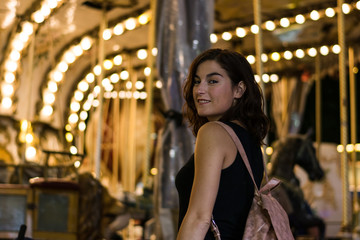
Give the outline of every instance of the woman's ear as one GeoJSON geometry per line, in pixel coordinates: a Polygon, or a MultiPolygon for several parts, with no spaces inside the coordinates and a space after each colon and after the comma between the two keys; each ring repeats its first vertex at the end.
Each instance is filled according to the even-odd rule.
{"type": "Polygon", "coordinates": [[[240,81],[236,87],[235,88],[234,94],[234,98],[241,98],[244,93],[246,90],[246,86],[244,82],[245,81],[240,81]]]}

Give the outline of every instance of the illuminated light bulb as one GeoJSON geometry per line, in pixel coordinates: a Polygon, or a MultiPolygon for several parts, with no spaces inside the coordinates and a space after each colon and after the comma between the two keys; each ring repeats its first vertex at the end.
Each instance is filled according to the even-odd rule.
{"type": "Polygon", "coordinates": [[[156,168],[151,168],[150,170],[150,174],[154,176],[156,176],[158,173],[158,169],[156,168]]]}
{"type": "Polygon", "coordinates": [[[229,32],[223,32],[221,36],[223,40],[227,41],[231,40],[232,36],[233,35],[229,32]]]}
{"type": "Polygon", "coordinates": [[[144,25],[148,23],[150,19],[149,13],[145,13],[141,14],[138,18],[138,22],[142,25],[144,25]]]}
{"type": "Polygon", "coordinates": [[[50,6],[49,8],[48,4],[44,3],[41,8],[40,10],[42,14],[44,17],[48,17],[50,15],[51,11],[50,6]]]}
{"type": "Polygon", "coordinates": [[[339,54],[341,52],[341,48],[340,45],[336,44],[332,46],[332,52],[335,54],[339,54]]]}
{"type": "Polygon", "coordinates": [[[87,111],[81,111],[80,114],[80,119],[84,121],[85,120],[88,118],[88,114],[87,111]]]}
{"type": "Polygon", "coordinates": [[[57,0],[48,0],[48,5],[50,9],[55,9],[57,6],[57,0]]]}
{"type": "Polygon", "coordinates": [[[40,12],[42,11],[37,11],[32,14],[32,18],[35,22],[39,24],[43,22],[45,19],[42,13],[40,12]]]}
{"type": "Polygon", "coordinates": [[[93,108],[94,107],[98,107],[100,103],[99,104],[99,100],[95,99],[94,99],[92,103],[93,108]]]}
{"type": "Polygon", "coordinates": [[[6,72],[5,75],[5,82],[10,84],[14,82],[15,80],[15,74],[12,72],[6,72]]]}
{"type": "Polygon", "coordinates": [[[295,18],[296,23],[301,24],[303,24],[304,23],[306,19],[305,18],[302,14],[298,14],[295,18]]]}
{"type": "Polygon", "coordinates": [[[40,112],[40,115],[44,117],[48,117],[52,115],[53,111],[53,107],[49,105],[44,105],[40,112]]]}
{"type": "Polygon", "coordinates": [[[75,161],[74,163],[74,167],[77,168],[79,168],[81,166],[81,162],[79,161],[75,161]]]}
{"type": "Polygon", "coordinates": [[[112,99],[116,99],[118,97],[118,93],[116,91],[112,91],[114,92],[111,92],[111,97],[112,99]]]}
{"type": "Polygon", "coordinates": [[[281,18],[280,21],[280,25],[285,28],[290,26],[290,20],[287,18],[281,18]]]}
{"type": "Polygon", "coordinates": [[[259,32],[259,26],[257,25],[253,25],[250,27],[250,31],[254,34],[258,34],[259,32]]]}
{"type": "Polygon", "coordinates": [[[20,124],[20,128],[22,132],[27,131],[28,127],[30,127],[31,123],[26,120],[21,120],[20,124]]]}
{"type": "Polygon", "coordinates": [[[351,6],[349,4],[345,3],[342,5],[342,10],[344,14],[349,14],[351,11],[351,6]]]}
{"type": "Polygon", "coordinates": [[[29,39],[29,35],[28,35],[23,32],[22,32],[18,34],[18,39],[24,43],[26,43],[29,39]]]}
{"type": "Polygon", "coordinates": [[[113,73],[110,77],[111,84],[112,83],[117,83],[120,79],[120,78],[119,74],[115,73],[113,73]]]}
{"type": "Polygon", "coordinates": [[[71,49],[71,50],[76,57],[78,57],[82,55],[83,54],[83,50],[80,45],[75,45],[77,46],[73,46],[71,49]]]}
{"type": "Polygon", "coordinates": [[[96,76],[99,76],[101,74],[102,70],[101,66],[100,65],[96,65],[95,67],[94,65],[93,71],[96,76]]]}
{"type": "Polygon", "coordinates": [[[163,86],[163,82],[162,84],[161,80],[157,80],[155,83],[155,87],[159,89],[161,89],[163,86]]]}
{"type": "Polygon", "coordinates": [[[241,27],[237,27],[236,30],[236,35],[241,38],[245,37],[246,35],[246,30],[245,29],[241,27]]]}
{"type": "Polygon", "coordinates": [[[127,99],[131,99],[132,97],[132,92],[131,91],[127,91],[125,92],[125,96],[127,99]]]}
{"type": "Polygon", "coordinates": [[[113,60],[114,64],[117,66],[121,65],[122,63],[122,56],[120,55],[116,55],[113,60]]]}
{"type": "Polygon", "coordinates": [[[121,99],[125,99],[126,95],[125,91],[121,90],[119,93],[119,98],[121,99]]]}
{"type": "Polygon", "coordinates": [[[273,152],[273,148],[271,147],[267,147],[265,151],[265,152],[267,155],[271,155],[273,152]]]}
{"type": "Polygon", "coordinates": [[[346,152],[353,152],[355,149],[354,145],[352,144],[347,144],[346,147],[346,152]]]}
{"type": "Polygon", "coordinates": [[[84,99],[84,95],[82,91],[78,90],[77,89],[74,93],[74,99],[79,102],[83,100],[84,99]]]}
{"type": "Polygon", "coordinates": [[[63,73],[59,71],[55,71],[51,74],[51,78],[56,82],[60,82],[63,78],[63,73]]]}
{"type": "Polygon", "coordinates": [[[328,55],[329,53],[329,48],[327,46],[324,46],[320,47],[320,53],[324,56],[328,55]]]}
{"type": "Polygon", "coordinates": [[[88,83],[90,83],[94,82],[95,78],[95,75],[92,73],[88,73],[85,78],[88,83]]]}
{"type": "Polygon", "coordinates": [[[355,144],[355,151],[360,152],[360,143],[356,143],[358,144],[355,144]]]}
{"type": "Polygon", "coordinates": [[[86,127],[86,124],[84,122],[80,122],[78,126],[78,129],[81,131],[85,131],[86,127]]]}
{"type": "Polygon", "coordinates": [[[256,60],[254,56],[253,55],[249,55],[246,57],[247,61],[251,64],[254,64],[256,60]]]}
{"type": "Polygon", "coordinates": [[[210,33],[210,39],[211,43],[216,43],[218,40],[218,38],[216,34],[212,33],[211,35],[210,33]]]}
{"type": "Polygon", "coordinates": [[[144,82],[140,81],[136,81],[135,85],[136,89],[140,90],[144,88],[145,85],[144,82]]]}
{"type": "Polygon", "coordinates": [[[102,81],[102,86],[105,87],[109,85],[111,85],[111,83],[109,79],[108,78],[104,78],[102,81]]]}
{"type": "Polygon", "coordinates": [[[76,113],[72,113],[72,115],[71,113],[68,119],[69,123],[74,124],[78,122],[79,118],[77,114],[76,113]]]}
{"type": "Polygon", "coordinates": [[[270,80],[270,76],[267,74],[263,74],[262,77],[262,79],[264,83],[268,83],[270,80]]]}
{"type": "Polygon", "coordinates": [[[149,67],[145,67],[144,70],[144,75],[146,76],[150,76],[151,72],[151,68],[149,67]]]}
{"type": "Polygon", "coordinates": [[[141,49],[137,51],[137,55],[138,59],[142,60],[146,59],[148,54],[147,55],[147,50],[143,49],[141,49]]]}
{"type": "Polygon", "coordinates": [[[24,49],[25,45],[23,41],[22,43],[22,41],[18,39],[14,39],[12,42],[12,47],[18,51],[20,52],[24,49]]]}
{"type": "MultiPolygon", "coordinates": [[[[105,91],[110,93],[114,88],[115,87],[111,84],[104,86],[104,89],[105,91]]],[[[110,96],[111,98],[111,95],[110,96]]]]}
{"type": "Polygon", "coordinates": [[[280,54],[277,52],[273,52],[271,55],[271,59],[274,61],[279,61],[281,58],[280,54]]]}
{"type": "Polygon", "coordinates": [[[71,146],[70,149],[70,153],[75,155],[76,153],[77,155],[77,151],[78,152],[76,147],[75,146],[71,146]]]}
{"type": "Polygon", "coordinates": [[[140,93],[140,99],[145,100],[147,97],[147,93],[143,91],[140,93]]]}
{"type": "Polygon", "coordinates": [[[92,45],[92,39],[89,37],[84,37],[80,42],[80,44],[81,48],[85,51],[90,49],[92,45]]]}
{"type": "Polygon", "coordinates": [[[70,105],[70,107],[71,111],[76,112],[78,112],[80,110],[80,106],[79,102],[73,101],[70,105]]]}
{"type": "Polygon", "coordinates": [[[57,69],[63,73],[65,73],[68,69],[68,65],[65,61],[61,61],[57,66],[57,69]]]}
{"type": "Polygon", "coordinates": [[[340,153],[344,152],[344,146],[342,145],[337,145],[337,151],[340,153]]]}
{"type": "Polygon", "coordinates": [[[131,30],[135,29],[136,25],[136,19],[134,18],[130,18],[126,20],[125,23],[125,27],[127,30],[131,30]]]}
{"type": "Polygon", "coordinates": [[[291,60],[293,57],[293,53],[292,52],[287,50],[287,51],[284,52],[284,58],[287,60],[291,60]]]}
{"type": "Polygon", "coordinates": [[[66,124],[65,127],[66,132],[67,131],[71,131],[72,129],[71,125],[70,124],[66,124]]]}
{"type": "Polygon", "coordinates": [[[18,63],[14,61],[10,60],[7,60],[5,63],[5,67],[6,71],[12,72],[16,72],[16,71],[18,67],[18,63]]]}
{"type": "Polygon", "coordinates": [[[158,49],[157,48],[153,48],[151,51],[153,56],[157,56],[158,52],[158,49]]]}
{"type": "Polygon", "coordinates": [[[89,83],[87,81],[83,80],[79,82],[77,87],[80,91],[85,92],[89,89],[89,83]]]}
{"type": "Polygon", "coordinates": [[[122,23],[118,23],[114,28],[113,31],[115,35],[120,35],[124,32],[125,28],[124,30],[124,25],[122,23]]]}
{"type": "Polygon", "coordinates": [[[279,76],[276,74],[271,74],[270,77],[270,81],[274,83],[278,82],[279,80],[279,76]]]}
{"type": "Polygon", "coordinates": [[[16,62],[17,61],[20,59],[21,55],[17,50],[12,50],[9,56],[9,57],[11,60],[16,62]]]}
{"type": "Polygon", "coordinates": [[[356,4],[356,7],[359,11],[360,9],[360,2],[359,0],[356,4]]]}
{"type": "Polygon", "coordinates": [[[305,54],[304,50],[300,49],[297,49],[295,52],[295,56],[298,58],[302,58],[306,55],[305,54]]]}
{"type": "Polygon", "coordinates": [[[6,97],[10,97],[12,96],[14,92],[14,88],[12,84],[2,84],[1,89],[2,95],[6,97]]]}
{"type": "Polygon", "coordinates": [[[268,55],[264,53],[262,53],[261,56],[261,61],[265,63],[266,62],[268,62],[268,55]]]}
{"type": "Polygon", "coordinates": [[[259,83],[261,80],[259,76],[259,75],[256,74],[254,77],[256,82],[259,83]]]}
{"type": "Polygon", "coordinates": [[[64,61],[69,64],[73,63],[75,61],[76,57],[72,51],[67,51],[64,55],[64,61]]]}
{"type": "Polygon", "coordinates": [[[276,27],[275,23],[274,22],[269,20],[270,21],[266,21],[265,24],[265,28],[269,31],[273,31],[276,27]]]}
{"type": "Polygon", "coordinates": [[[101,90],[100,85],[99,87],[98,85],[94,87],[93,91],[95,96],[97,96],[100,92],[101,90]]]}
{"type": "Polygon", "coordinates": [[[22,26],[22,32],[28,35],[29,36],[33,33],[34,29],[33,24],[27,21],[23,23],[22,26]]]}
{"type": "Polygon", "coordinates": [[[111,29],[105,29],[103,32],[102,36],[104,40],[108,40],[112,37],[112,33],[111,29]]]}
{"type": "Polygon", "coordinates": [[[31,161],[35,160],[36,154],[37,152],[35,147],[31,146],[30,146],[26,148],[25,155],[27,160],[31,160],[31,161]]]}
{"type": "Polygon", "coordinates": [[[126,88],[130,90],[131,88],[132,90],[132,82],[128,81],[126,83],[126,88]]]}
{"type": "Polygon", "coordinates": [[[113,66],[113,62],[110,60],[106,59],[105,61],[104,59],[103,65],[106,70],[108,70],[112,68],[113,66]]]}
{"type": "Polygon", "coordinates": [[[31,133],[27,133],[25,137],[25,139],[26,143],[31,144],[33,142],[34,138],[34,137],[31,133]]]}
{"type": "Polygon", "coordinates": [[[140,92],[136,91],[133,93],[133,98],[135,99],[139,99],[140,95],[140,92]]]}
{"type": "Polygon", "coordinates": [[[87,101],[83,104],[83,108],[85,111],[89,111],[90,110],[92,105],[91,102],[87,101]]]}
{"type": "Polygon", "coordinates": [[[129,75],[128,71],[124,70],[120,72],[120,79],[125,80],[127,80],[129,77],[129,75]]]}
{"type": "Polygon", "coordinates": [[[334,9],[332,8],[327,8],[325,11],[325,15],[330,18],[334,17],[336,13],[334,9]]]}
{"type": "Polygon", "coordinates": [[[55,97],[54,93],[45,90],[43,98],[44,102],[44,104],[50,105],[54,103],[55,101],[55,97]]]}
{"type": "Polygon", "coordinates": [[[69,132],[68,131],[65,135],[65,138],[67,142],[72,142],[73,140],[73,134],[69,132]]]}
{"type": "Polygon", "coordinates": [[[307,50],[308,55],[312,57],[315,57],[317,54],[317,50],[315,48],[311,48],[307,50]]]}
{"type": "Polygon", "coordinates": [[[310,17],[313,21],[315,21],[319,20],[320,16],[319,12],[315,10],[313,10],[312,12],[311,10],[310,17]]]}

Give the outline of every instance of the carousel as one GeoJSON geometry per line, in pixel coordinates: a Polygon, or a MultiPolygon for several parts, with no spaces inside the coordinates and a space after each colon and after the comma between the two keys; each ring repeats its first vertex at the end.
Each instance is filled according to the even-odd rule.
{"type": "Polygon", "coordinates": [[[282,180],[282,185],[275,193],[288,215],[295,239],[360,239],[360,214],[359,199],[360,181],[360,131],[358,115],[360,110],[360,0],[255,0],[251,1],[217,0],[0,0],[0,239],[79,240],[122,239],[175,240],[177,232],[178,198],[174,182],[176,174],[193,152],[195,139],[187,125],[182,110],[183,103],[182,86],[192,59],[207,48],[226,48],[241,52],[253,67],[256,79],[263,91],[266,104],[265,109],[272,123],[263,151],[269,174],[282,180]]]}

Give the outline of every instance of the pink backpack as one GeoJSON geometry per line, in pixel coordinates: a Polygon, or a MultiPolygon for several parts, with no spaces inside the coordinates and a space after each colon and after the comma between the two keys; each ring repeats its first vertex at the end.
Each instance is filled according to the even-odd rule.
{"type": "MultiPolygon", "coordinates": [[[[252,239],[259,240],[293,240],[294,238],[290,226],[287,214],[280,204],[271,194],[271,190],[278,186],[281,181],[273,177],[270,181],[268,178],[265,162],[264,167],[266,182],[259,190],[256,185],[250,165],[244,149],[238,137],[231,127],[221,122],[217,121],[215,122],[219,124],[227,131],[233,140],[246,166],[254,184],[255,191],[253,200],[246,223],[243,239],[248,240],[252,239]]],[[[221,235],[213,218],[211,224],[211,229],[214,233],[215,239],[219,240],[221,239],[221,235]]]]}

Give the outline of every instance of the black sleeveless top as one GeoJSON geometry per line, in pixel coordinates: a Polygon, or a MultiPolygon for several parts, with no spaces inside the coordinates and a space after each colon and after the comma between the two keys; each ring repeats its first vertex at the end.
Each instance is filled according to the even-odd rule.
{"type": "MultiPolygon", "coordinates": [[[[235,161],[228,167],[222,170],[220,180],[220,184],[213,211],[214,219],[219,228],[222,240],[238,239],[242,239],[244,231],[247,216],[250,209],[254,193],[254,187],[251,178],[238,151],[235,161]]],[[[262,153],[260,148],[254,141],[250,134],[243,127],[231,122],[224,122],[228,125],[232,127],[239,138],[244,148],[250,163],[256,183],[259,187],[261,183],[264,169],[263,166],[262,153]]],[[[192,155],[189,161],[181,168],[176,177],[175,183],[179,196],[179,222],[179,228],[185,215],[188,207],[193,182],[194,174],[194,155],[192,155]]],[[[209,230],[206,235],[205,240],[214,239],[212,232],[209,230]]]]}

